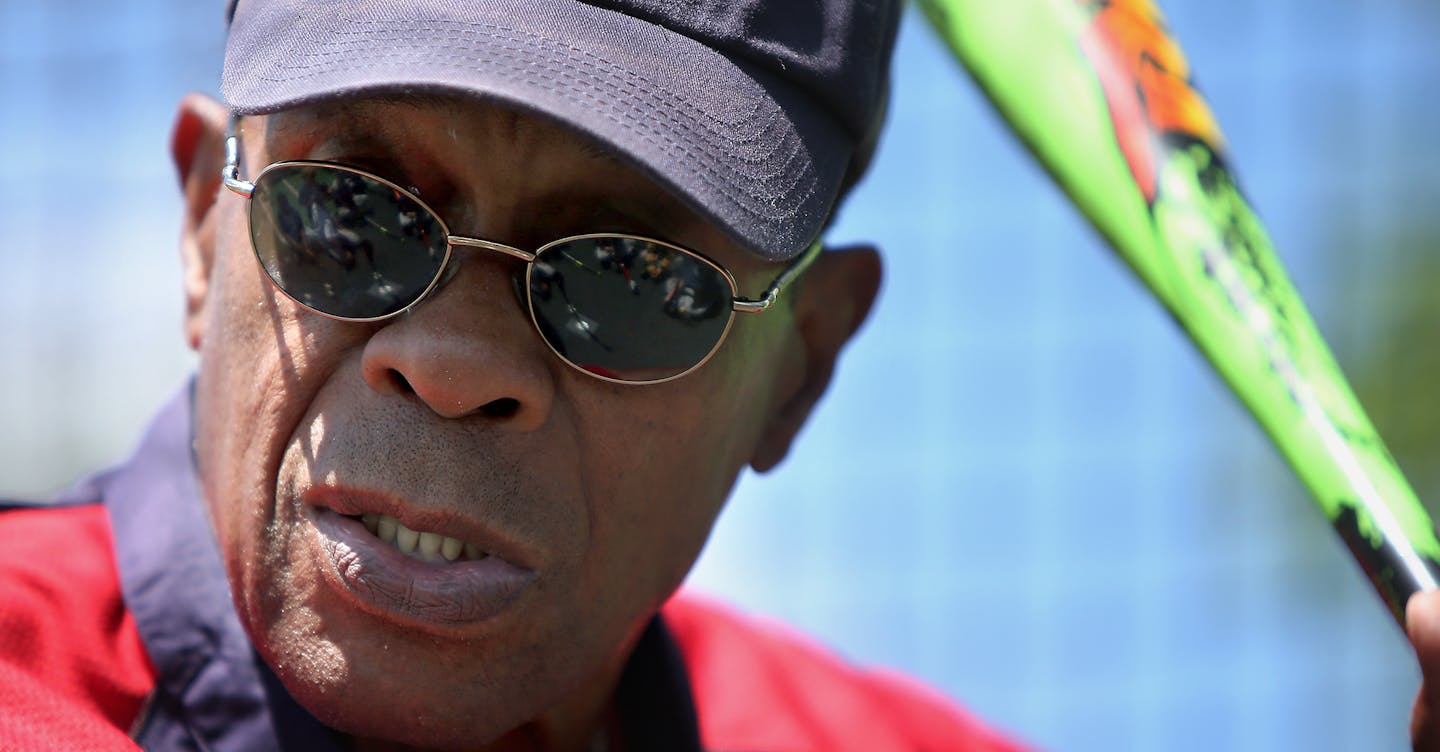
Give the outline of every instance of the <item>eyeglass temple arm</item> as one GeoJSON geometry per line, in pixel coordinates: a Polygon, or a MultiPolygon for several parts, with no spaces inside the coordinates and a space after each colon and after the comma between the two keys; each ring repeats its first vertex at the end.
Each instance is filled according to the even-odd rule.
{"type": "Polygon", "coordinates": [[[225,187],[235,193],[248,198],[252,195],[255,187],[253,183],[239,178],[238,116],[232,115],[229,120],[226,136],[226,163],[222,171],[222,180],[225,187]]]}
{"type": "Polygon", "coordinates": [[[736,312],[747,313],[757,313],[765,311],[772,307],[782,290],[807,269],[819,256],[823,247],[821,241],[817,240],[799,257],[786,268],[771,284],[759,299],[748,299],[738,298],[734,301],[733,308],[736,312]]]}

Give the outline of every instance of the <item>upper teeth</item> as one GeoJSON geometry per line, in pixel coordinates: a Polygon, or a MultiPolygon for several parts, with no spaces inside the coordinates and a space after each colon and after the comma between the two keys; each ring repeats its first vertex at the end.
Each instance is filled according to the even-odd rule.
{"type": "Polygon", "coordinates": [[[441,556],[447,561],[454,561],[462,556],[468,560],[484,559],[489,554],[473,544],[436,533],[411,530],[392,516],[380,514],[363,514],[361,519],[365,527],[383,541],[394,544],[401,552],[416,558],[433,560],[441,556]]]}

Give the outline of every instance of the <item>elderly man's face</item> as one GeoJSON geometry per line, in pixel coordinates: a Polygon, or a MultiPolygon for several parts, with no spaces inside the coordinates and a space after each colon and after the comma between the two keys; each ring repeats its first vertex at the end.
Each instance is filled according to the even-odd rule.
{"type": "MultiPolygon", "coordinates": [[[[250,250],[244,198],[215,190],[222,114],[214,103],[192,97],[182,108],[174,142],[189,205],[185,245],[190,337],[202,354],[196,401],[196,441],[203,486],[243,620],[259,649],[297,699],[325,722],[350,732],[422,744],[472,747],[513,732],[558,735],[594,722],[640,629],[691,567],[740,468],[777,462],[826,381],[834,353],[863,317],[878,279],[873,254],[836,254],[811,271],[822,305],[784,304],[763,315],[739,318],[715,359],[685,379],[652,386],[615,386],[579,373],[556,358],[537,335],[513,287],[518,262],[502,255],[457,248],[455,275],[423,304],[395,319],[371,325],[331,321],[300,308],[271,286],[250,250]],[[410,527],[472,544],[455,562],[416,560],[345,515],[385,514],[410,527]]],[[[737,275],[743,295],[760,293],[780,266],[756,260],[640,174],[621,166],[563,128],[480,103],[374,101],[244,120],[242,133],[247,176],[275,160],[324,159],[359,165],[415,189],[459,233],[532,249],[561,236],[607,230],[657,236],[706,252],[737,275]]]]}

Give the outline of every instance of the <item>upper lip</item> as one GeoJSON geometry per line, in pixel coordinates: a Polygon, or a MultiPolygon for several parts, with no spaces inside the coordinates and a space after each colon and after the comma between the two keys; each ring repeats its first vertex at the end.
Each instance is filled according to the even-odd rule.
{"type": "Polygon", "coordinates": [[[366,514],[390,515],[412,530],[437,533],[471,543],[488,553],[524,569],[534,569],[531,557],[521,545],[490,526],[452,510],[419,507],[396,497],[375,491],[338,486],[319,485],[311,488],[302,494],[302,501],[311,506],[329,509],[342,515],[355,516],[366,514]]]}

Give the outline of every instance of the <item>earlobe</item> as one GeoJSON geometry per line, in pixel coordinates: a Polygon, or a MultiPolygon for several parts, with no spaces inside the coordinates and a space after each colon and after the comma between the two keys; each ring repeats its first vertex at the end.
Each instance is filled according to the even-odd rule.
{"type": "Polygon", "coordinates": [[[795,356],[801,359],[800,374],[768,424],[751,460],[751,465],[757,472],[766,472],[782,461],[795,437],[827,388],[840,352],[865,321],[878,292],[882,276],[881,262],[877,250],[869,245],[826,250],[800,281],[794,312],[794,324],[803,350],[795,356]]]}
{"type": "Polygon", "coordinates": [[[204,95],[190,94],[183,99],[178,109],[171,137],[171,155],[177,171],[185,207],[181,231],[181,247],[186,305],[185,334],[191,348],[197,350],[203,338],[203,312],[208,295],[210,274],[213,264],[215,233],[215,207],[220,184],[220,175],[224,162],[224,141],[228,112],[223,105],[204,95]]]}

